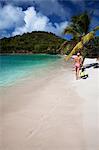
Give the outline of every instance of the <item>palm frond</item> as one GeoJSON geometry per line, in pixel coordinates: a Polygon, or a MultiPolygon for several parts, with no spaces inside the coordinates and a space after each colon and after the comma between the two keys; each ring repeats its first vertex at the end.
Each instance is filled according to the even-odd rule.
{"type": "Polygon", "coordinates": [[[94,30],[92,31],[97,32],[95,31],[99,30],[99,26],[96,26],[94,30]]]}
{"type": "Polygon", "coordinates": [[[64,34],[72,34],[73,36],[77,36],[78,34],[78,32],[71,27],[68,27],[64,29],[64,34]]]}

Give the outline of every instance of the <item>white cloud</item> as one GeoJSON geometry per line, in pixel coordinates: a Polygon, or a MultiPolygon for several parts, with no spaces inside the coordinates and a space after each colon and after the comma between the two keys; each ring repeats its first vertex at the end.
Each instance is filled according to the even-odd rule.
{"type": "Polygon", "coordinates": [[[5,5],[4,7],[0,7],[0,38],[4,37],[8,37],[18,35],[22,35],[24,33],[35,31],[45,31],[54,33],[58,35],[62,35],[61,34],[63,30],[65,26],[66,27],[68,23],[67,21],[59,23],[57,23],[57,22],[53,24],[48,17],[40,12],[37,12],[34,7],[28,7],[27,10],[23,11],[21,7],[14,6],[10,5],[5,5]]]}
{"type": "Polygon", "coordinates": [[[58,35],[61,35],[62,32],[65,27],[67,26],[68,22],[66,21],[67,22],[62,22],[58,24],[59,23],[56,23],[52,24],[47,16],[44,15],[39,12],[35,12],[37,11],[33,8],[35,7],[29,7],[25,12],[24,10],[25,18],[24,16],[25,25],[21,27],[17,27],[13,33],[12,34],[13,36],[16,35],[25,33],[35,31],[46,31],[54,33],[58,35]]]}
{"type": "Polygon", "coordinates": [[[25,15],[21,8],[19,7],[15,7],[10,5],[6,5],[6,6],[0,8],[0,30],[7,30],[5,29],[10,30],[12,30],[12,28],[15,28],[23,25],[24,23],[24,15],[25,15]]]}

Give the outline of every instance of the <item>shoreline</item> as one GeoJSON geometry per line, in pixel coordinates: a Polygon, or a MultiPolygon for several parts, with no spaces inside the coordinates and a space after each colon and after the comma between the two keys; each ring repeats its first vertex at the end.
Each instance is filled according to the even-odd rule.
{"type": "Polygon", "coordinates": [[[64,56],[60,54],[56,54],[44,53],[0,53],[0,57],[1,56],[5,55],[3,56],[9,55],[13,56],[14,55],[53,55],[51,56],[55,55],[64,56]]]}

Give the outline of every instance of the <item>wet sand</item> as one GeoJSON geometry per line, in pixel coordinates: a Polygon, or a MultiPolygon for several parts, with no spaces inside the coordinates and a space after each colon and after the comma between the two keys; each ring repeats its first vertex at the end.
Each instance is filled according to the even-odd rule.
{"type": "Polygon", "coordinates": [[[4,88],[0,91],[1,98],[0,96],[1,107],[0,105],[1,110],[0,117],[1,115],[0,122],[0,135],[1,139],[0,150],[98,150],[99,148],[99,141],[98,143],[99,135],[99,96],[97,91],[99,87],[97,83],[96,78],[90,78],[83,80],[76,81],[74,73],[72,70],[72,65],[63,63],[63,65],[56,71],[43,78],[36,81],[32,78],[9,87],[10,88],[4,88]]]}

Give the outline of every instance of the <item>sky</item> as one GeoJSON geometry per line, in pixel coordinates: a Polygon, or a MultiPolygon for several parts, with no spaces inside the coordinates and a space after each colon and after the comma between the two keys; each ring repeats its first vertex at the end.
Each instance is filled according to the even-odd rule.
{"type": "MultiPolygon", "coordinates": [[[[21,35],[28,32],[37,31],[44,31],[51,32],[59,36],[62,36],[62,33],[65,27],[69,25],[71,17],[75,15],[77,15],[87,10],[89,13],[91,17],[91,19],[90,30],[94,28],[95,26],[99,25],[99,0],[0,0],[0,38],[6,37],[10,37],[18,35],[21,35]]],[[[72,37],[68,35],[66,38],[70,38],[72,37]]],[[[98,37],[99,36],[99,32],[97,32],[98,37]]]]}

